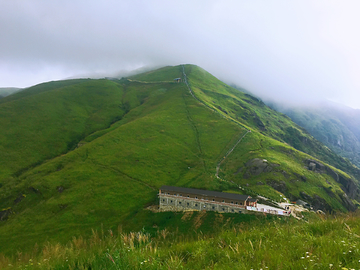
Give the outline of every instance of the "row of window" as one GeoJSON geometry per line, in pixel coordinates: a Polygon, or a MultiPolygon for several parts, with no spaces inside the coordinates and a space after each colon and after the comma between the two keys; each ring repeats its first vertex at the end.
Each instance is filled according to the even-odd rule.
{"type": "MultiPolygon", "coordinates": [[[[187,201],[186,206],[190,206],[190,203],[188,202],[187,201]]],[[[193,205],[196,207],[198,207],[198,204],[196,203],[193,205]]],[[[211,209],[214,210],[215,210],[215,206],[212,206],[211,209]]],[[[220,210],[225,211],[225,208],[224,207],[220,210]]],[[[178,202],[179,205],[182,205],[182,202],[178,202]]],[[[170,203],[173,203],[173,200],[170,200],[170,203]]],[[[206,206],[206,205],[204,205],[203,207],[205,210],[206,206]]],[[[234,209],[231,209],[232,212],[235,212],[234,209]]],[[[164,202],[165,202],[165,199],[161,200],[164,202]]],[[[241,213],[240,209],[238,212],[241,213]]]]}
{"type": "MultiPolygon", "coordinates": [[[[167,193],[167,195],[180,196],[182,196],[182,194],[179,194],[181,195],[167,193]]],[[[243,205],[243,204],[242,202],[238,203],[236,200],[235,204],[238,205],[243,205]]],[[[231,201],[231,204],[234,204],[234,201],[231,201]]],[[[187,194],[187,198],[190,198],[189,194],[188,196],[187,194]]],[[[195,199],[198,199],[197,195],[196,197],[195,195],[195,199]]],[[[215,199],[212,199],[213,202],[215,202],[215,199]]],[[[225,203],[225,200],[222,200],[223,203],[225,203]]],[[[200,199],[204,200],[203,198],[200,199]]]]}

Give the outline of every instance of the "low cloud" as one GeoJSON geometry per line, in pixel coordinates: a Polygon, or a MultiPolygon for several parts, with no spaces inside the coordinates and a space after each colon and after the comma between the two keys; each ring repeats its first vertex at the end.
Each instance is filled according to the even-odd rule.
{"type": "Polygon", "coordinates": [[[329,99],[355,107],[360,108],[360,81],[358,77],[360,66],[360,35],[357,28],[360,23],[360,18],[356,12],[360,6],[357,1],[263,1],[258,0],[250,1],[119,1],[111,0],[103,2],[79,0],[71,1],[67,0],[41,1],[1,0],[0,18],[1,35],[0,40],[0,87],[24,87],[45,81],[80,76],[86,74],[113,74],[146,66],[174,65],[188,63],[199,65],[219,78],[242,87],[265,99],[271,99],[289,103],[305,103],[320,99],[329,99]]]}

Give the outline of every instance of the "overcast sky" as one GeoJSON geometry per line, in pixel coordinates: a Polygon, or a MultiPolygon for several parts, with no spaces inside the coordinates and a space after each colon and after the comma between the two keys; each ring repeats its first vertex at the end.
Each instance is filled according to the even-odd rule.
{"type": "Polygon", "coordinates": [[[93,1],[87,0],[0,0],[0,87],[26,87],[42,82],[89,74],[111,74],[124,70],[130,70],[145,66],[173,65],[189,63],[198,65],[226,82],[234,83],[261,97],[290,102],[308,102],[321,98],[328,99],[360,109],[360,1],[302,0],[262,0],[206,0],[202,1],[118,0],[93,1]]]}

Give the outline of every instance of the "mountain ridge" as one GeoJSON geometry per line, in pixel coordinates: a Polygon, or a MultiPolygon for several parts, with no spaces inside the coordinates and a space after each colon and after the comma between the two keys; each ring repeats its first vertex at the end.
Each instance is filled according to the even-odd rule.
{"type": "Polygon", "coordinates": [[[287,117],[272,110],[258,99],[232,88],[197,66],[187,65],[164,68],[117,80],[87,80],[56,82],[42,84],[2,99],[0,103],[0,121],[9,131],[2,131],[1,146],[13,159],[1,155],[0,196],[0,207],[1,211],[0,234],[3,240],[0,250],[5,252],[12,248],[25,248],[32,244],[49,240],[64,241],[76,234],[87,234],[101,225],[111,227],[121,224],[138,229],[147,224],[135,224],[131,221],[144,214],[145,205],[156,204],[157,189],[163,184],[214,190],[231,190],[239,192],[238,185],[244,186],[255,193],[265,194],[275,200],[279,200],[281,195],[291,199],[300,198],[313,204],[316,208],[331,211],[348,211],[354,208],[358,198],[356,177],[358,170],[323,146],[287,117]],[[234,149],[218,170],[219,176],[229,182],[220,181],[215,175],[218,163],[249,129],[250,131],[234,149]],[[184,83],[173,82],[174,78],[183,77],[183,68],[196,100],[184,83]],[[332,165],[341,165],[345,173],[321,161],[316,157],[327,157],[332,165]],[[12,123],[18,123],[18,130],[12,130],[9,119],[4,117],[5,112],[12,117],[12,123]],[[354,193],[347,195],[344,189],[354,183],[354,193]],[[24,225],[33,232],[28,236],[22,230],[24,225]],[[317,152],[315,158],[300,151],[317,152]],[[301,151],[294,149],[290,144],[297,146],[301,151]],[[33,122],[30,116],[36,113],[33,122]]]}

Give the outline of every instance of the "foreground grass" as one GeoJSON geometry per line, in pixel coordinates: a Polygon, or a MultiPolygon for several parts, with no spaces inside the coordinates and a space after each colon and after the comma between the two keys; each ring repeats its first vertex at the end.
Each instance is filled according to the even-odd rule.
{"type": "Polygon", "coordinates": [[[359,238],[360,232],[360,216],[358,212],[357,214],[339,218],[330,217],[321,219],[312,217],[308,222],[277,218],[269,219],[259,218],[250,222],[240,223],[231,227],[224,228],[217,233],[207,234],[199,232],[195,234],[186,234],[176,231],[160,230],[152,237],[145,230],[138,232],[123,233],[120,228],[115,234],[112,230],[99,233],[94,231],[92,237],[86,240],[80,237],[76,238],[64,245],[56,244],[47,244],[42,247],[36,247],[32,253],[28,254],[18,253],[11,258],[0,256],[0,269],[232,269],[358,269],[360,264],[359,238]]]}

